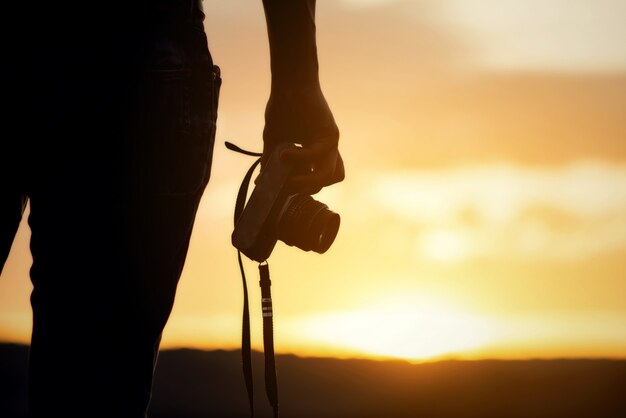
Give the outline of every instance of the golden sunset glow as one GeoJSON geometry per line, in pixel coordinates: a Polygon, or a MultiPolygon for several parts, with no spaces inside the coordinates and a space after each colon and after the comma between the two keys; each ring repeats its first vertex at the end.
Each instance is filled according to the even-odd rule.
{"type": "Polygon", "coordinates": [[[296,322],[293,332],[299,334],[300,339],[348,350],[357,351],[374,356],[403,358],[414,360],[434,357],[480,347],[489,342],[493,337],[488,320],[459,310],[455,307],[426,300],[421,301],[402,298],[396,300],[380,301],[360,311],[356,310],[312,315],[296,322]]]}
{"type": "MultiPolygon", "coordinates": [[[[346,179],[314,196],[343,217],[337,240],[325,255],[306,253],[279,242],[269,261],[272,280],[276,352],[315,356],[398,358],[416,361],[444,358],[626,357],[626,46],[625,1],[505,0],[386,1],[382,0],[317,1],[317,25],[322,86],[341,132],[340,147],[346,166],[346,179]]],[[[252,151],[262,149],[263,112],[269,89],[269,57],[261,2],[205,2],[209,43],[214,60],[222,68],[223,82],[212,176],[201,203],[174,310],[164,333],[163,347],[236,348],[240,347],[243,297],[236,252],[230,243],[234,205],[239,183],[253,159],[225,150],[226,139],[252,151]]],[[[28,342],[30,337],[28,225],[25,216],[0,282],[0,340],[28,342]]],[[[251,303],[253,348],[262,350],[262,323],[256,263],[245,260],[251,303]]]]}

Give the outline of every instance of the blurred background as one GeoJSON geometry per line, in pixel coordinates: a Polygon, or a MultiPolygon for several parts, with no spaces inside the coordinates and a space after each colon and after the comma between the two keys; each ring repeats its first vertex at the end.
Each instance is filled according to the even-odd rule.
{"type": "MultiPolygon", "coordinates": [[[[626,357],[626,41],[626,2],[619,0],[411,0],[317,0],[317,20],[321,84],[341,131],[340,148],[346,164],[346,179],[314,196],[343,217],[338,237],[326,255],[307,253],[279,242],[269,261],[273,283],[276,352],[310,356],[398,358],[414,362],[437,359],[626,357]]],[[[212,177],[201,203],[174,310],[165,331],[162,348],[239,349],[243,298],[236,251],[229,243],[237,188],[253,159],[225,150],[226,139],[248,149],[261,150],[264,106],[270,89],[269,53],[261,1],[204,1],[209,44],[215,63],[222,68],[223,81],[212,177]]],[[[31,234],[24,219],[0,281],[0,341],[29,344],[31,323],[28,239],[31,234]]],[[[251,301],[253,348],[262,349],[261,312],[256,263],[246,261],[251,301]]]]}

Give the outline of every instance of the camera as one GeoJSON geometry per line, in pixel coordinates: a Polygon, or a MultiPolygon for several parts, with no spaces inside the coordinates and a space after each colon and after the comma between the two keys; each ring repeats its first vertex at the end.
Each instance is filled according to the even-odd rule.
{"type": "Polygon", "coordinates": [[[294,167],[281,161],[280,152],[289,147],[298,148],[295,144],[281,143],[273,150],[255,182],[255,186],[241,214],[237,220],[231,237],[233,245],[249,258],[260,263],[268,259],[278,240],[302,250],[325,253],[335,240],[340,224],[340,216],[329,209],[327,205],[317,201],[309,195],[300,193],[290,194],[285,187],[286,182],[294,172],[294,167]]]}

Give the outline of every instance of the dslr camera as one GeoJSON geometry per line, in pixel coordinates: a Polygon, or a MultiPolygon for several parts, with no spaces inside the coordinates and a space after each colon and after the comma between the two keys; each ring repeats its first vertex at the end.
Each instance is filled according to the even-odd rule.
{"type": "Polygon", "coordinates": [[[235,225],[231,238],[233,245],[249,258],[258,262],[267,261],[278,239],[301,250],[325,253],[335,240],[340,224],[340,215],[328,209],[327,205],[317,201],[309,195],[299,193],[291,194],[285,190],[285,185],[290,176],[295,172],[293,166],[282,162],[279,157],[281,152],[288,147],[298,148],[293,143],[281,143],[274,149],[262,170],[255,180],[255,187],[235,225]]]}

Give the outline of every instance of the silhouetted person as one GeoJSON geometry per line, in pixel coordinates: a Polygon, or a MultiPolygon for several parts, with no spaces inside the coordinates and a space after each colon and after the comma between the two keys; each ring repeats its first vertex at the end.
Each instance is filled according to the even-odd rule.
{"type": "MultiPolygon", "coordinates": [[[[2,31],[4,97],[0,210],[0,267],[4,263],[26,204],[30,200],[31,254],[33,328],[29,362],[29,413],[31,417],[143,417],[147,409],[161,333],[169,317],[186,255],[198,204],[209,179],[215,133],[219,82],[207,44],[200,0],[108,1],[94,2],[10,2],[4,9],[2,31]]],[[[293,178],[292,187],[309,194],[343,179],[343,164],[337,149],[338,130],[319,86],[314,17],[315,0],[264,0],[271,55],[272,89],[265,113],[264,154],[268,154],[279,141],[301,142],[305,149],[283,156],[287,161],[314,166],[313,173],[293,178]]]]}

